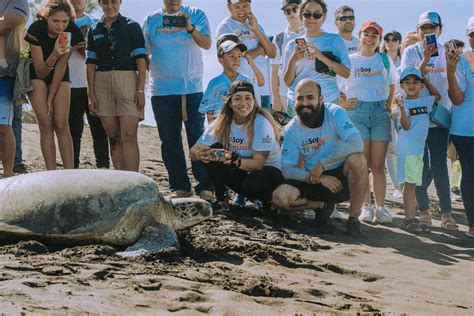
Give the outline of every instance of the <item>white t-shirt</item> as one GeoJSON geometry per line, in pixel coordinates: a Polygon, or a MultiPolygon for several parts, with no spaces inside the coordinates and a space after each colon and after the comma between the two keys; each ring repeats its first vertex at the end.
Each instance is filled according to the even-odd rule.
{"type": "MultiPolygon", "coordinates": [[[[171,27],[163,27],[163,17],[166,13],[159,9],[146,17],[144,22],[143,29],[147,54],[151,55],[150,68],[149,76],[152,95],[156,96],[189,94],[202,92],[203,62],[201,49],[194,41],[191,34],[188,34],[185,28],[171,27]]],[[[179,13],[187,14],[190,18],[191,24],[195,25],[196,29],[202,34],[210,36],[210,27],[206,14],[200,9],[187,6],[181,6],[179,13]]]]}
{"type": "Polygon", "coordinates": [[[359,40],[357,37],[353,36],[352,35],[352,39],[350,41],[343,39],[347,49],[348,55],[350,55],[357,52],[359,44],[359,40]]]}
{"type": "MultiPolygon", "coordinates": [[[[73,51],[69,60],[69,72],[71,84],[71,88],[87,88],[86,70],[85,57],[78,52],[77,51],[73,51]]],[[[99,20],[89,15],[85,14],[83,17],[75,20],[76,25],[85,33],[90,27],[99,21],[99,20]]]]}
{"type": "MultiPolygon", "coordinates": [[[[216,41],[221,35],[230,33],[237,35],[242,42],[247,46],[248,51],[256,49],[260,42],[255,33],[248,28],[246,24],[240,22],[235,20],[228,16],[218,25],[216,32],[216,41]]],[[[262,94],[263,90],[259,89],[255,75],[253,71],[244,57],[242,57],[239,72],[251,78],[254,84],[255,90],[258,91],[258,95],[262,94]]],[[[268,69],[268,62],[264,56],[259,56],[253,60],[255,64],[264,75],[267,82],[269,76],[265,76],[265,69],[268,69]]],[[[259,28],[263,35],[268,38],[264,31],[263,27],[259,24],[259,28]]]]}
{"type": "MultiPolygon", "coordinates": [[[[438,43],[438,52],[439,56],[431,57],[426,69],[430,81],[436,88],[442,97],[438,102],[438,104],[443,106],[449,110],[451,106],[451,102],[448,95],[448,88],[447,73],[445,51],[444,46],[440,43],[438,43]]],[[[420,43],[417,43],[406,48],[402,54],[401,65],[402,70],[408,67],[413,67],[417,68],[421,62],[423,54],[423,49],[420,43]]],[[[430,94],[427,88],[425,86],[419,96],[429,96],[430,94]]],[[[438,126],[430,121],[430,127],[436,127],[438,126]]]]}
{"type": "MultiPolygon", "coordinates": [[[[324,120],[322,126],[318,128],[310,128],[304,125],[296,115],[288,124],[286,128],[282,148],[282,164],[297,165],[300,157],[303,159],[304,169],[309,172],[322,159],[335,154],[345,145],[344,141],[354,133],[359,133],[347,115],[345,110],[338,106],[333,104],[325,103],[324,120]]],[[[331,166],[325,166],[325,170],[330,170],[335,169],[344,164],[344,159],[331,166]]]]}
{"type": "Polygon", "coordinates": [[[306,29],[303,27],[299,32],[295,33],[290,31],[287,27],[283,34],[283,38],[281,46],[281,50],[277,43],[277,37],[278,35],[274,37],[273,42],[276,48],[276,54],[275,58],[271,59],[271,65],[279,65],[279,79],[280,77],[279,94],[286,97],[288,88],[286,86],[284,82],[283,75],[282,54],[286,46],[290,41],[295,39],[304,37],[306,33],[306,29]]]}
{"type": "MultiPolygon", "coordinates": [[[[232,122],[231,126],[229,148],[225,149],[238,153],[242,158],[253,158],[253,151],[266,152],[270,152],[264,166],[271,166],[281,169],[281,155],[279,143],[276,139],[273,129],[269,121],[262,115],[257,115],[254,125],[254,136],[251,144],[247,134],[247,124],[238,125],[232,122]]],[[[210,124],[197,142],[206,145],[210,146],[218,142],[214,135],[214,130],[217,120],[215,120],[210,124]]]]}
{"type": "Polygon", "coordinates": [[[351,72],[350,77],[346,79],[341,77],[340,80],[341,84],[340,89],[346,94],[347,98],[357,97],[360,101],[371,102],[386,100],[389,94],[388,85],[394,85],[396,82],[396,69],[391,58],[385,54],[390,65],[388,75],[387,73],[381,53],[376,53],[372,56],[368,57],[363,56],[358,53],[356,53],[349,56],[351,65],[351,72]]]}
{"type": "MultiPolygon", "coordinates": [[[[410,120],[410,127],[408,131],[400,127],[396,148],[396,154],[400,156],[409,155],[420,155],[424,153],[425,144],[428,133],[430,120],[429,119],[429,114],[432,110],[432,107],[435,101],[435,96],[424,96],[414,100],[404,99],[405,107],[405,111],[410,120]]],[[[399,115],[399,121],[400,119],[400,113],[399,115]]]]}
{"type": "MultiPolygon", "coordinates": [[[[463,54],[458,65],[456,75],[460,88],[464,93],[464,102],[460,105],[452,105],[452,122],[450,132],[451,134],[461,136],[467,136],[474,137],[474,74],[465,56],[463,54]]],[[[470,51],[470,55],[474,58],[474,52],[470,51]]]]}
{"type": "MultiPolygon", "coordinates": [[[[204,113],[210,111],[214,111],[215,116],[216,115],[221,112],[223,106],[229,94],[230,85],[234,82],[232,81],[223,73],[218,76],[212,79],[209,83],[205,92],[199,108],[199,112],[204,113]]],[[[240,73],[239,73],[235,80],[236,81],[241,80],[251,82],[250,78],[240,73]]]]}
{"type": "MultiPolygon", "coordinates": [[[[294,102],[294,94],[296,86],[301,80],[308,78],[313,79],[321,85],[323,97],[326,101],[331,102],[339,98],[339,89],[336,82],[336,76],[333,76],[322,73],[316,72],[316,62],[314,59],[304,58],[296,63],[296,76],[288,91],[288,99],[294,102]]],[[[350,69],[351,67],[349,58],[347,54],[347,50],[343,40],[338,34],[330,33],[325,33],[324,35],[315,38],[305,37],[306,42],[314,44],[321,52],[330,52],[339,58],[342,65],[350,69]]],[[[282,63],[284,68],[283,74],[284,73],[293,54],[296,46],[295,40],[291,40],[285,48],[283,55],[283,59],[282,63]]]]}

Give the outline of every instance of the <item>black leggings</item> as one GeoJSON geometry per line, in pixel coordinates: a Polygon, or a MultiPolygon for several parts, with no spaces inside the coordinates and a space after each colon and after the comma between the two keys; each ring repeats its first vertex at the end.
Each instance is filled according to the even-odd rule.
{"type": "Polygon", "coordinates": [[[284,180],[281,172],[278,168],[270,166],[264,166],[260,171],[248,172],[225,165],[219,162],[212,162],[208,164],[205,164],[207,172],[213,184],[217,200],[220,201],[224,200],[225,196],[225,187],[227,186],[235,192],[251,200],[260,200],[263,202],[271,201],[273,192],[284,180]]]}
{"type": "Polygon", "coordinates": [[[73,140],[74,156],[74,168],[79,168],[81,142],[84,126],[84,113],[86,113],[90,128],[93,140],[93,147],[96,159],[96,168],[108,168],[110,167],[108,140],[100,119],[89,114],[87,88],[71,88],[71,97],[69,119],[70,132],[73,140]]]}

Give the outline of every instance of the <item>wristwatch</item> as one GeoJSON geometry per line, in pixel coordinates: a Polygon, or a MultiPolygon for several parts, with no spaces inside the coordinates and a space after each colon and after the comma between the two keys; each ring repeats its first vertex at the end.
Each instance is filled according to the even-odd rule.
{"type": "Polygon", "coordinates": [[[189,34],[192,34],[195,30],[196,28],[194,24],[190,24],[192,25],[192,29],[191,30],[187,30],[188,35],[189,34]]]}

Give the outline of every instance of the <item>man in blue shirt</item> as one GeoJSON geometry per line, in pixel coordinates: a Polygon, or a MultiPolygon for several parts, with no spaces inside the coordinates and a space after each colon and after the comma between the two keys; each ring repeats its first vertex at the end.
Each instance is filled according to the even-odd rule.
{"type": "MultiPolygon", "coordinates": [[[[164,6],[146,17],[143,27],[145,37],[147,53],[149,57],[150,84],[152,93],[152,105],[161,141],[162,158],[169,175],[169,181],[170,189],[175,192],[177,197],[191,196],[191,184],[187,172],[186,161],[183,148],[181,133],[183,121],[186,129],[188,146],[192,147],[204,131],[204,115],[198,111],[203,93],[202,81],[203,73],[203,63],[201,49],[209,49],[211,45],[210,28],[208,20],[204,12],[197,8],[182,5],[182,0],[163,0],[164,6]],[[185,19],[185,27],[176,26],[168,21],[185,19]]],[[[206,200],[212,199],[212,185],[201,162],[192,162],[192,168],[193,174],[198,183],[195,189],[196,193],[206,200]]]]}

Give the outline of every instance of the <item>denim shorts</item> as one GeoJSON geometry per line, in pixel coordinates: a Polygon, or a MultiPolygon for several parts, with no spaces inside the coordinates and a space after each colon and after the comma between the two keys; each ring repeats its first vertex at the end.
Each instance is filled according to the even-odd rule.
{"type": "Polygon", "coordinates": [[[359,104],[346,110],[347,114],[359,131],[364,141],[368,140],[375,141],[385,141],[389,142],[392,140],[391,131],[391,120],[389,111],[385,107],[385,101],[371,102],[365,102],[361,101],[359,104]]]}
{"type": "Polygon", "coordinates": [[[13,117],[13,102],[12,95],[13,83],[13,79],[9,77],[0,77],[0,125],[7,125],[11,126],[13,117]]]}

